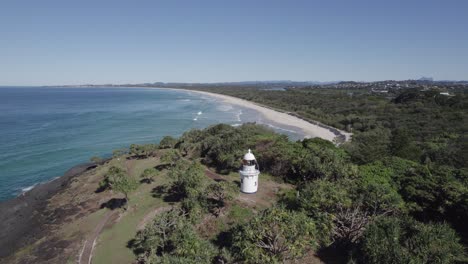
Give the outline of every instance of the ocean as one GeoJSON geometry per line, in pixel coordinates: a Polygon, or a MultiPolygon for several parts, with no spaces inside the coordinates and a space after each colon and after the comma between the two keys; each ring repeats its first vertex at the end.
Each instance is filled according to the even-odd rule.
{"type": "Polygon", "coordinates": [[[64,174],[64,172],[75,165],[88,161],[93,156],[109,157],[113,150],[126,147],[134,143],[158,143],[163,136],[169,135],[177,137],[192,128],[204,128],[215,123],[226,123],[235,126],[245,122],[255,122],[268,125],[279,132],[285,133],[292,139],[300,139],[302,135],[286,128],[277,127],[267,123],[258,113],[253,110],[230,104],[208,96],[186,91],[146,88],[80,88],[26,87],[0,87],[0,201],[12,198],[32,188],[37,184],[49,181],[64,174]]]}

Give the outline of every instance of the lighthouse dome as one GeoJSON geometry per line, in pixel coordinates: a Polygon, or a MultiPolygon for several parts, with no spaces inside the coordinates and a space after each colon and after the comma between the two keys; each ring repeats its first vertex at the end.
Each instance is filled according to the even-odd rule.
{"type": "Polygon", "coordinates": [[[249,148],[248,153],[245,154],[243,158],[243,159],[247,161],[254,160],[255,160],[255,156],[252,154],[250,149],[249,148]]]}

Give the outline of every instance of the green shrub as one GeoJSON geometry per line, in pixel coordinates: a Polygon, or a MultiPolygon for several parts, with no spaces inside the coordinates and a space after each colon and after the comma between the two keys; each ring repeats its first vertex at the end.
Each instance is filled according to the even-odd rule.
{"type": "Polygon", "coordinates": [[[165,136],[160,142],[159,144],[159,148],[164,149],[170,148],[174,148],[178,141],[178,140],[170,136],[165,136]]]}
{"type": "Polygon", "coordinates": [[[308,250],[314,248],[318,245],[316,234],[317,234],[315,225],[304,213],[293,212],[280,207],[273,207],[262,212],[244,224],[237,227],[233,233],[233,246],[239,260],[249,263],[279,263],[289,259],[295,259],[301,256],[308,250]]]}
{"type": "Polygon", "coordinates": [[[360,251],[361,261],[365,263],[377,263],[381,264],[392,263],[452,263],[463,256],[463,248],[454,230],[445,224],[424,224],[416,221],[408,217],[402,218],[390,217],[392,218],[382,218],[370,225],[364,234],[360,247],[360,251]]]}
{"type": "Polygon", "coordinates": [[[134,251],[139,254],[139,261],[143,263],[188,263],[207,264],[212,263],[213,259],[217,253],[213,245],[199,237],[193,228],[192,223],[188,222],[184,216],[183,210],[175,209],[157,215],[152,222],[147,225],[144,230],[138,232],[134,240],[131,244],[134,251]]]}

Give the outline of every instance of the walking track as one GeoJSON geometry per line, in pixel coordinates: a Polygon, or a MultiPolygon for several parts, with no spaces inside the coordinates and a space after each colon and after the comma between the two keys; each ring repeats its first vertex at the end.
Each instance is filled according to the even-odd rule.
{"type": "Polygon", "coordinates": [[[101,220],[95,228],[93,232],[88,238],[85,242],[81,253],[79,257],[78,263],[81,264],[90,264],[92,259],[92,255],[95,244],[98,237],[104,227],[114,214],[119,213],[116,211],[110,211],[106,213],[106,214],[101,220]]]}

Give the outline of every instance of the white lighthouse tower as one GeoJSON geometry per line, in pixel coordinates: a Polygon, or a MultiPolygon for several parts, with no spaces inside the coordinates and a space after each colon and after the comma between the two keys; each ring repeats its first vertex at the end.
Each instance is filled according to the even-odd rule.
{"type": "Polygon", "coordinates": [[[241,192],[246,193],[256,193],[258,188],[258,177],[260,173],[257,162],[254,155],[252,154],[250,148],[243,158],[243,165],[241,170],[239,171],[240,175],[241,188],[241,192]]]}

